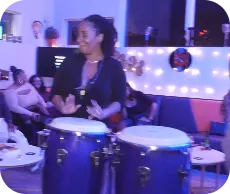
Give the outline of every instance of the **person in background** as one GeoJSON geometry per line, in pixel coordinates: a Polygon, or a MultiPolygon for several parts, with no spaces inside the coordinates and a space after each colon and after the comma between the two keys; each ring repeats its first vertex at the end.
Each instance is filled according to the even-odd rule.
{"type": "Polygon", "coordinates": [[[224,121],[227,122],[228,115],[230,114],[230,89],[228,92],[224,97],[223,102],[221,106],[221,111],[224,116],[224,121]]]}
{"type": "Polygon", "coordinates": [[[6,102],[10,110],[13,114],[13,119],[16,125],[18,125],[28,140],[30,144],[36,144],[36,131],[44,127],[44,124],[48,122],[49,114],[47,110],[47,105],[43,99],[33,86],[29,83],[27,81],[26,75],[24,71],[12,66],[11,70],[13,74],[13,79],[14,83],[5,91],[6,102]]]}
{"type": "Polygon", "coordinates": [[[43,79],[41,79],[43,78],[37,75],[34,75],[30,77],[29,82],[30,84],[34,86],[34,87],[42,97],[46,103],[48,112],[49,112],[51,117],[53,118],[61,116],[61,113],[55,108],[53,104],[50,100],[50,93],[46,90],[43,79]]]}
{"type": "Polygon", "coordinates": [[[230,148],[229,150],[230,146],[230,89],[229,91],[224,97],[222,108],[222,111],[224,115],[224,119],[227,125],[227,131],[226,131],[224,139],[222,143],[222,148],[225,154],[226,160],[225,162],[227,170],[230,171],[230,148]]]}
{"type": "Polygon", "coordinates": [[[124,118],[127,118],[133,120],[135,126],[136,125],[145,125],[152,124],[155,117],[156,112],[157,108],[157,104],[145,94],[139,91],[135,91],[127,82],[126,84],[126,97],[124,113],[124,118]]]}
{"type": "Polygon", "coordinates": [[[5,142],[12,143],[24,143],[29,144],[24,136],[17,128],[12,122],[12,116],[10,111],[6,103],[4,95],[0,92],[0,143],[7,143],[5,142]]]}
{"type": "Polygon", "coordinates": [[[44,100],[46,103],[47,107],[53,107],[53,103],[50,100],[50,96],[46,89],[44,85],[44,81],[43,80],[40,76],[36,75],[34,75],[30,77],[29,82],[32,86],[33,85],[38,92],[44,100]]]}

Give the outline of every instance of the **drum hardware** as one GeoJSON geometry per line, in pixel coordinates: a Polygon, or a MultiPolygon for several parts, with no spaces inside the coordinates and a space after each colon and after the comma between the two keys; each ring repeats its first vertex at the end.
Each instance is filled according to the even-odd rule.
{"type": "Polygon", "coordinates": [[[63,164],[64,160],[68,154],[68,151],[64,149],[58,149],[57,152],[57,157],[56,155],[57,159],[57,164],[60,166],[63,164]]]}
{"type": "Polygon", "coordinates": [[[186,168],[182,166],[177,170],[180,176],[183,181],[187,178],[189,173],[188,174],[188,170],[184,169],[186,168]]]}
{"type": "Polygon", "coordinates": [[[142,187],[146,187],[146,185],[150,178],[151,170],[150,168],[144,166],[140,166],[138,169],[138,174],[140,179],[140,183],[142,187]]]}
{"type": "Polygon", "coordinates": [[[95,168],[99,167],[100,163],[101,153],[98,151],[94,151],[93,153],[92,151],[90,155],[92,166],[95,168]]]}
{"type": "Polygon", "coordinates": [[[38,136],[37,135],[38,141],[38,147],[40,147],[42,149],[47,149],[48,145],[47,144],[48,139],[50,135],[50,130],[45,129],[42,131],[37,132],[38,136]]]}

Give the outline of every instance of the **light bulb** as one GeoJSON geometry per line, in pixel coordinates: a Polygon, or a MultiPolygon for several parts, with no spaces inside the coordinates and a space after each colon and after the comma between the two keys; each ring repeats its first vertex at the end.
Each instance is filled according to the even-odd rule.
{"type": "Polygon", "coordinates": [[[146,84],[143,86],[146,88],[150,87],[146,84]]]}
{"type": "Polygon", "coordinates": [[[190,71],[190,69],[185,69],[184,72],[186,73],[190,71]]]}
{"type": "Polygon", "coordinates": [[[160,86],[156,86],[156,90],[161,90],[163,88],[160,86]]]}
{"type": "Polygon", "coordinates": [[[156,69],[155,71],[155,75],[158,76],[162,75],[163,74],[163,70],[159,68],[160,69],[156,69]]]}
{"type": "Polygon", "coordinates": [[[188,92],[188,88],[187,87],[183,87],[180,89],[181,93],[187,93],[188,92]]]}
{"type": "Polygon", "coordinates": [[[147,52],[149,54],[153,54],[153,50],[152,49],[148,49],[147,52]]]}
{"type": "Polygon", "coordinates": [[[214,70],[212,72],[213,75],[217,75],[218,73],[218,71],[214,70]]]}
{"type": "Polygon", "coordinates": [[[134,50],[132,51],[128,51],[127,54],[131,56],[135,55],[136,53],[136,51],[134,50]]]}
{"type": "Polygon", "coordinates": [[[176,88],[174,85],[170,85],[169,87],[168,85],[168,91],[170,92],[174,92],[176,88]]]}
{"type": "Polygon", "coordinates": [[[229,76],[229,72],[224,72],[224,76],[229,76]]]}
{"type": "Polygon", "coordinates": [[[144,68],[148,71],[152,69],[149,67],[144,68]]]}
{"type": "Polygon", "coordinates": [[[168,47],[167,50],[169,53],[173,52],[177,49],[173,47],[172,47],[168,47]]]}
{"type": "Polygon", "coordinates": [[[219,56],[220,53],[216,51],[214,51],[213,54],[215,56],[219,56]]]}
{"type": "Polygon", "coordinates": [[[196,88],[192,88],[191,91],[195,93],[199,92],[200,91],[196,88]]]}
{"type": "Polygon", "coordinates": [[[165,52],[161,49],[157,49],[157,54],[163,54],[165,52]]]}
{"type": "Polygon", "coordinates": [[[143,55],[143,53],[139,52],[137,53],[138,57],[142,57],[143,55]]]}
{"type": "Polygon", "coordinates": [[[201,73],[200,72],[198,69],[192,69],[191,72],[192,75],[195,76],[201,73]]]}
{"type": "Polygon", "coordinates": [[[205,92],[208,94],[213,94],[214,93],[214,89],[212,88],[205,88],[205,92]]]}

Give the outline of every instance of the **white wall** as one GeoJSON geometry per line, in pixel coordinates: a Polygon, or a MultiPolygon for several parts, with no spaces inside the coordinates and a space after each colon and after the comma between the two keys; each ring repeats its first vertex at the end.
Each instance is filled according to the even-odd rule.
{"type": "Polygon", "coordinates": [[[34,37],[32,32],[32,28],[31,26],[33,21],[40,21],[44,24],[44,20],[49,19],[52,21],[54,18],[54,8],[53,4],[54,0],[24,0],[15,3],[8,8],[7,10],[14,11],[22,14],[21,22],[21,33],[23,40],[23,44],[31,44],[36,46],[40,46],[42,41],[37,41],[34,37]]]}
{"type": "MultiPolygon", "coordinates": [[[[0,62],[0,68],[5,70],[9,70],[10,66],[15,66],[24,70],[25,70],[26,73],[28,77],[35,73],[36,68],[35,64],[36,56],[36,48],[34,45],[14,43],[9,43],[2,41],[0,41],[0,49],[1,53],[0,62]]],[[[0,89],[4,89],[8,87],[12,82],[12,79],[10,75],[10,81],[0,81],[0,89]]]]}
{"type": "MultiPolygon", "coordinates": [[[[24,0],[13,4],[7,10],[20,13],[21,14],[21,29],[20,29],[23,43],[13,43],[2,41],[0,41],[0,49],[1,53],[0,62],[0,68],[7,70],[13,65],[26,71],[27,75],[30,76],[36,72],[36,50],[38,46],[45,46],[44,36],[40,40],[36,40],[33,35],[31,26],[33,21],[37,20],[43,22],[48,19],[52,21],[54,17],[54,8],[53,4],[54,0],[24,0]]],[[[0,83],[0,89],[6,88],[12,82],[2,81],[0,83]]]]}
{"type": "Polygon", "coordinates": [[[63,0],[55,0],[55,25],[61,33],[61,38],[59,44],[61,46],[67,46],[67,24],[66,19],[82,19],[92,14],[99,14],[105,17],[110,17],[114,18],[115,22],[115,25],[118,31],[119,35],[119,41],[121,45],[122,46],[124,42],[125,26],[126,20],[125,21],[126,9],[126,0],[84,0],[86,1],[80,0],[71,0],[67,1],[63,0]]]}
{"type": "Polygon", "coordinates": [[[221,100],[230,88],[228,66],[230,53],[228,48],[209,47],[197,48],[199,47],[188,48],[188,50],[192,56],[192,63],[188,72],[177,72],[172,69],[169,64],[169,55],[177,48],[158,47],[160,48],[127,48],[121,49],[123,53],[129,53],[126,55],[139,55],[138,59],[143,59],[146,63],[143,76],[138,77],[132,72],[127,72],[126,74],[128,82],[136,89],[144,92],[145,93],[160,95],[188,97],[196,98],[221,100]],[[174,91],[172,86],[176,87],[174,91]]]}

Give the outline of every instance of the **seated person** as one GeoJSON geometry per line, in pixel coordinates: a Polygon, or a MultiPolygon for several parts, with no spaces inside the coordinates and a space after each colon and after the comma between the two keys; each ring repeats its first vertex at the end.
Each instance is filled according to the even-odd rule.
{"type": "Polygon", "coordinates": [[[227,122],[228,115],[230,114],[230,89],[228,92],[224,97],[224,98],[221,108],[221,112],[223,113],[225,122],[227,122]]]}
{"type": "Polygon", "coordinates": [[[155,102],[146,95],[143,93],[139,91],[135,91],[127,82],[126,89],[126,97],[124,113],[124,117],[133,120],[135,126],[136,125],[147,125],[152,124],[156,113],[157,105],[155,102]]]}
{"type": "Polygon", "coordinates": [[[10,111],[7,105],[3,94],[1,92],[0,95],[0,143],[12,143],[25,144],[29,144],[24,136],[17,128],[12,122],[12,116],[10,111]]]}
{"type": "Polygon", "coordinates": [[[24,71],[20,69],[14,68],[16,67],[11,67],[11,71],[13,72],[13,77],[14,83],[6,90],[5,95],[6,101],[9,108],[12,113],[13,111],[13,119],[15,124],[19,126],[24,134],[28,140],[30,144],[36,144],[36,131],[44,128],[44,123],[49,122],[48,115],[49,115],[46,104],[44,100],[31,84],[27,82],[26,76],[24,71]]]}
{"type": "Polygon", "coordinates": [[[45,86],[44,85],[43,79],[39,76],[38,75],[34,75],[29,79],[29,83],[34,86],[34,87],[44,100],[46,103],[48,112],[50,113],[51,117],[56,117],[61,116],[61,113],[55,108],[53,104],[50,100],[50,95],[46,90],[45,86]]]}

